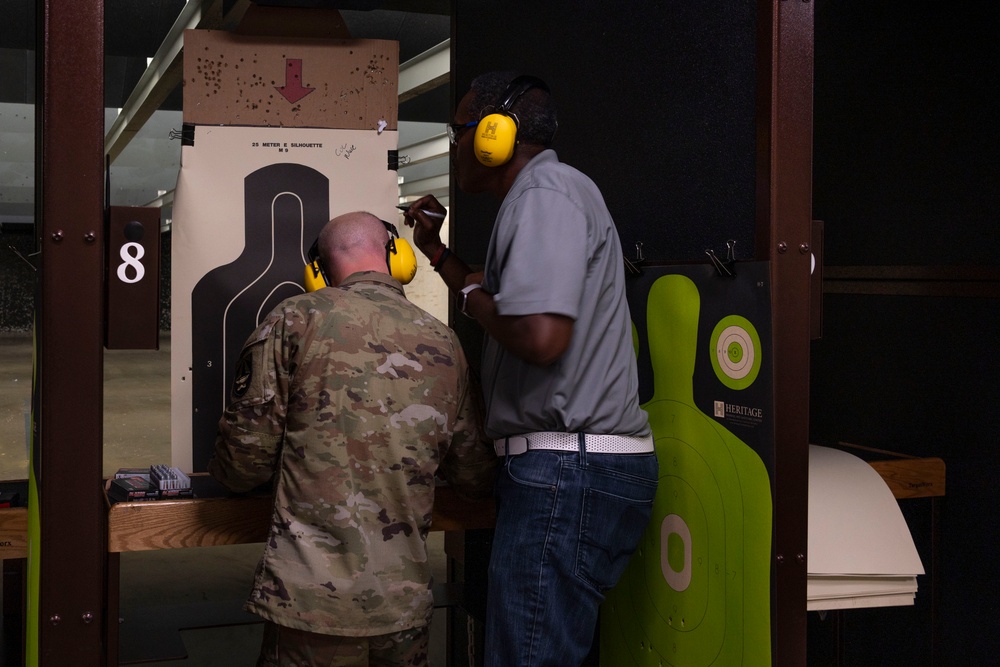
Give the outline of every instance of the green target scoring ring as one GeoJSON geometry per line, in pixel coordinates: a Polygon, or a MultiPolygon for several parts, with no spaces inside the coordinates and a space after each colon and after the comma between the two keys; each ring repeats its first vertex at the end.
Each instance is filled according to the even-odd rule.
{"type": "Polygon", "coordinates": [[[760,339],[755,327],[746,318],[736,315],[730,315],[720,320],[713,330],[709,350],[713,369],[719,380],[726,386],[735,390],[743,390],[752,385],[758,375],[762,359],[760,339]]]}

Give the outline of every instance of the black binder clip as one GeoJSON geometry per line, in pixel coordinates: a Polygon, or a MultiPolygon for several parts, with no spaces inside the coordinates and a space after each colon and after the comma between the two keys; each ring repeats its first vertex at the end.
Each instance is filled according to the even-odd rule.
{"type": "Polygon", "coordinates": [[[168,138],[171,140],[181,139],[183,146],[194,146],[195,130],[195,125],[190,123],[183,123],[181,131],[173,128],[168,131],[168,138]]]}
{"type": "Polygon", "coordinates": [[[727,251],[725,260],[720,259],[712,249],[706,249],[705,251],[719,275],[725,277],[734,277],[735,249],[736,240],[728,240],[726,243],[727,251]]]}

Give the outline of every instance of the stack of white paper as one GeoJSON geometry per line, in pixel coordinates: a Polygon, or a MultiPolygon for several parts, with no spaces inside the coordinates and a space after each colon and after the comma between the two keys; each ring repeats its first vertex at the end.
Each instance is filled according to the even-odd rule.
{"type": "Polygon", "coordinates": [[[912,604],[917,590],[916,576],[925,573],[909,531],[895,498],[879,474],[863,460],[844,451],[811,445],[809,467],[808,558],[807,610],[817,610],[906,605],[912,604]]]}

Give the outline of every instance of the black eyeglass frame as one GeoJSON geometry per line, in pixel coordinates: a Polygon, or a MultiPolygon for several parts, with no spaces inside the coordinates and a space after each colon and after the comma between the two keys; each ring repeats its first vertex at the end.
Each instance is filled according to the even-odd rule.
{"type": "Polygon", "coordinates": [[[466,123],[447,123],[447,133],[451,144],[456,145],[460,137],[463,130],[473,127],[479,124],[479,119],[474,121],[470,121],[466,123]]]}

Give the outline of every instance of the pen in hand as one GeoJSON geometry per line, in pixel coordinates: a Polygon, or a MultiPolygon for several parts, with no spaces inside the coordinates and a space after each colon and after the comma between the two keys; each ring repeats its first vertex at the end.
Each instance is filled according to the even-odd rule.
{"type": "MultiPolygon", "coordinates": [[[[446,217],[445,213],[441,213],[424,209],[417,209],[425,214],[430,217],[435,218],[442,219],[446,217]]],[[[405,213],[409,211],[410,206],[405,204],[400,205],[396,207],[405,213]]]]}

